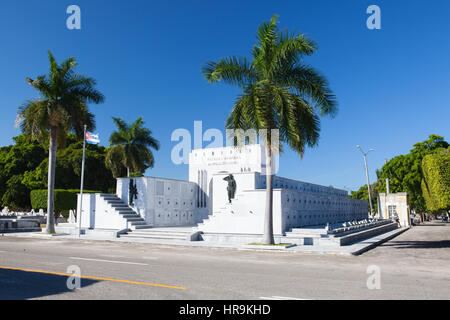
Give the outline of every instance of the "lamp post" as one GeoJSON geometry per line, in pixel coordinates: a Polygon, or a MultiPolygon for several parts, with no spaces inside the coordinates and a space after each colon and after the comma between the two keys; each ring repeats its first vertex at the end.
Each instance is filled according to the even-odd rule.
{"type": "Polygon", "coordinates": [[[367,181],[368,193],[370,209],[370,215],[372,218],[373,214],[373,210],[371,198],[370,182],[369,177],[367,162],[367,154],[368,154],[372,151],[374,151],[374,149],[368,149],[370,150],[366,153],[364,152],[360,146],[361,145],[357,145],[357,149],[359,149],[363,155],[367,181]]]}

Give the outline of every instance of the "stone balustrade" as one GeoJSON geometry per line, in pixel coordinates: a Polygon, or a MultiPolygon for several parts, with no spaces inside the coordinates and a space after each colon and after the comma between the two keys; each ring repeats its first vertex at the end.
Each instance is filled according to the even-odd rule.
{"type": "Polygon", "coordinates": [[[351,233],[356,231],[360,231],[380,226],[391,223],[391,221],[389,220],[367,219],[364,220],[351,222],[342,223],[346,226],[344,226],[339,228],[335,228],[331,230],[328,231],[328,234],[335,236],[342,236],[348,233],[351,233]]]}

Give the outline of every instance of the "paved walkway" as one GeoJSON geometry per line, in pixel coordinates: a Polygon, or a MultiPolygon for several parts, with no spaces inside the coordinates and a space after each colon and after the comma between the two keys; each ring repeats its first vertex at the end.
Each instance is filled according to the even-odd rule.
{"type": "MultiPolygon", "coordinates": [[[[196,247],[222,248],[227,249],[250,250],[255,250],[259,251],[266,250],[274,251],[297,252],[324,254],[357,255],[367,251],[388,240],[408,230],[408,228],[401,228],[361,241],[357,242],[351,245],[343,246],[312,246],[307,245],[297,246],[293,246],[284,248],[279,246],[268,247],[260,246],[251,246],[244,244],[204,241],[194,241],[171,239],[131,238],[132,237],[117,238],[113,238],[109,235],[105,235],[107,230],[80,236],[72,234],[49,235],[42,233],[31,232],[25,233],[15,233],[5,234],[6,236],[17,237],[57,238],[62,239],[84,240],[105,241],[121,242],[128,243],[140,243],[181,246],[196,247]]],[[[182,230],[192,230],[191,227],[181,227],[177,228],[154,228],[162,231],[165,230],[177,231],[182,230]]],[[[111,232],[114,230],[108,230],[111,232]]]]}
{"type": "Polygon", "coordinates": [[[260,299],[266,297],[286,297],[304,299],[450,299],[450,224],[435,223],[415,227],[370,251],[358,256],[326,255],[309,254],[301,252],[294,253],[259,251],[227,250],[218,248],[175,246],[171,245],[104,241],[76,240],[58,237],[51,239],[0,236],[0,293],[0,299],[10,298],[65,299],[260,299]],[[71,291],[66,288],[66,277],[62,276],[72,264],[79,266],[83,275],[88,277],[82,280],[82,290],[71,291]],[[369,266],[378,266],[381,272],[381,290],[368,290],[367,283],[369,266]]]}

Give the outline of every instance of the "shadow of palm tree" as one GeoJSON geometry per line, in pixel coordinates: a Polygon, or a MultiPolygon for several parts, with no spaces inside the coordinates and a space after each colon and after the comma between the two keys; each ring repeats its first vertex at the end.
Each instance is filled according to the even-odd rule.
{"type": "MultiPolygon", "coordinates": [[[[68,276],[56,275],[8,269],[0,269],[0,300],[20,300],[36,298],[52,295],[70,292],[72,291],[67,286],[67,282],[68,276]]],[[[88,279],[81,278],[81,288],[91,285],[100,281],[88,279]]]]}

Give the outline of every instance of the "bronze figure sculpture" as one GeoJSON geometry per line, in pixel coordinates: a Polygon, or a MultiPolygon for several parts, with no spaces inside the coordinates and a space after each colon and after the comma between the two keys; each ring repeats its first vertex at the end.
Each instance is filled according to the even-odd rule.
{"type": "Polygon", "coordinates": [[[133,206],[134,204],[134,200],[137,199],[138,192],[137,190],[137,186],[134,180],[132,179],[130,179],[129,188],[129,206],[133,206]]]}
{"type": "Polygon", "coordinates": [[[222,180],[224,180],[228,182],[227,190],[228,192],[228,198],[230,204],[231,202],[231,200],[235,198],[236,186],[236,182],[232,174],[229,175],[222,180]]]}

